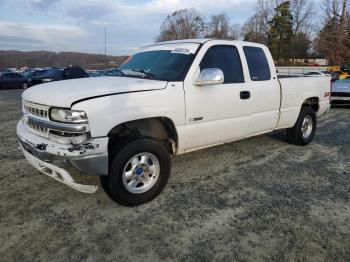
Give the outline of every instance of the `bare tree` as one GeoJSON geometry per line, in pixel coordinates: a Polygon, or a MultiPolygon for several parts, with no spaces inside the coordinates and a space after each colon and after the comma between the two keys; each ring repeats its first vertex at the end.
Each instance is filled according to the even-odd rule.
{"type": "Polygon", "coordinates": [[[267,44],[267,35],[269,31],[270,25],[269,23],[272,19],[275,13],[274,9],[283,1],[281,0],[258,0],[257,2],[256,11],[254,15],[248,19],[248,21],[244,24],[242,28],[242,32],[244,40],[258,42],[263,44],[267,44]]]}
{"type": "Polygon", "coordinates": [[[249,18],[247,22],[243,25],[242,30],[243,39],[246,41],[259,42],[257,43],[267,44],[267,32],[265,32],[265,24],[262,19],[263,18],[257,12],[256,14],[249,18]]]}
{"type": "Polygon", "coordinates": [[[210,20],[209,21],[206,25],[206,30],[205,37],[219,39],[230,39],[235,40],[239,39],[241,30],[241,26],[238,24],[230,24],[230,20],[227,14],[226,13],[222,13],[217,15],[212,15],[210,20]]]}
{"type": "Polygon", "coordinates": [[[313,4],[307,0],[292,0],[291,3],[291,12],[294,20],[293,23],[293,32],[295,35],[302,31],[302,32],[307,33],[309,33],[313,26],[312,24],[313,8],[313,4]]]}
{"type": "Polygon", "coordinates": [[[350,52],[349,48],[350,44],[349,35],[350,24],[349,5],[348,0],[324,0],[323,4],[323,8],[322,17],[324,17],[321,30],[319,32],[315,41],[315,44],[317,52],[322,55],[329,60],[329,64],[337,65],[341,64],[349,59],[350,59],[350,52]]]}
{"type": "Polygon", "coordinates": [[[311,45],[311,35],[314,29],[312,17],[314,13],[313,12],[313,4],[307,0],[291,0],[291,6],[290,4],[291,13],[293,17],[293,30],[292,45],[291,54],[294,64],[295,58],[306,57],[310,49],[311,45]]]}
{"type": "Polygon", "coordinates": [[[198,38],[203,36],[204,28],[204,22],[202,18],[195,9],[183,9],[174,12],[165,19],[161,25],[160,30],[160,34],[157,38],[158,41],[165,41],[170,40],[183,39],[198,38]]]}
{"type": "Polygon", "coordinates": [[[210,20],[206,28],[207,32],[205,36],[210,38],[223,39],[229,39],[230,37],[230,23],[229,18],[226,13],[222,13],[217,15],[212,15],[210,20]]]}
{"type": "Polygon", "coordinates": [[[231,39],[236,40],[240,39],[242,28],[243,27],[239,24],[233,24],[232,26],[231,24],[230,33],[231,39]]]}

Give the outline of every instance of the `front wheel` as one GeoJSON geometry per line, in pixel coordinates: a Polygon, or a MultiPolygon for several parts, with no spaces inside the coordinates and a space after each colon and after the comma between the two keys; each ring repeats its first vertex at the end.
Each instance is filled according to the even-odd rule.
{"type": "Polygon", "coordinates": [[[125,145],[115,156],[111,165],[109,175],[105,179],[105,183],[104,188],[108,191],[108,195],[114,200],[121,204],[128,206],[133,206],[145,203],[156,197],[162,190],[166,184],[170,175],[171,165],[170,155],[164,145],[158,141],[153,139],[144,138],[135,140],[125,145]]]}
{"type": "Polygon", "coordinates": [[[316,130],[316,126],[317,120],[315,111],[310,107],[304,105],[301,109],[299,116],[296,123],[295,124],[292,128],[287,129],[287,138],[290,143],[297,145],[304,145],[302,146],[309,144],[312,140],[314,136],[316,130]]]}
{"type": "Polygon", "coordinates": [[[24,90],[28,88],[28,84],[24,82],[23,84],[22,82],[22,89],[24,89],[24,90]]]}

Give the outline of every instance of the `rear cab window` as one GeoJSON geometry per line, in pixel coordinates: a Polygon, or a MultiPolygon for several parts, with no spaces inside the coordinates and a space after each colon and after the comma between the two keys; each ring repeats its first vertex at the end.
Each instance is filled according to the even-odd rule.
{"type": "Polygon", "coordinates": [[[243,49],[246,59],[248,66],[249,71],[251,80],[254,81],[266,81],[271,79],[271,75],[269,63],[268,62],[264,51],[262,48],[249,46],[244,46],[243,49]]]}
{"type": "Polygon", "coordinates": [[[243,73],[241,63],[240,57],[237,49],[235,46],[225,45],[216,45],[209,48],[203,58],[200,64],[200,70],[208,68],[216,68],[222,70],[224,77],[224,84],[233,83],[243,83],[244,81],[243,73]]]}

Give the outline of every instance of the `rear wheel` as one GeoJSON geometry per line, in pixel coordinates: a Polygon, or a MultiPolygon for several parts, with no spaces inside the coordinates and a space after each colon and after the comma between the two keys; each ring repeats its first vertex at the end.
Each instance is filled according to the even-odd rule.
{"type": "Polygon", "coordinates": [[[316,129],[316,121],[317,123],[316,114],[315,112],[311,107],[307,106],[303,106],[301,109],[299,116],[296,123],[295,124],[292,128],[287,129],[287,138],[290,143],[297,145],[304,145],[302,146],[309,144],[312,140],[314,136],[316,129]]]}
{"type": "Polygon", "coordinates": [[[23,84],[22,82],[22,89],[27,89],[28,88],[28,84],[24,82],[23,84]]]}
{"type": "Polygon", "coordinates": [[[169,178],[171,167],[170,154],[162,143],[153,139],[145,138],[135,140],[127,144],[114,156],[108,177],[105,177],[103,186],[111,198],[121,204],[128,206],[132,206],[142,204],[151,200],[159,194],[165,186],[169,178]]]}

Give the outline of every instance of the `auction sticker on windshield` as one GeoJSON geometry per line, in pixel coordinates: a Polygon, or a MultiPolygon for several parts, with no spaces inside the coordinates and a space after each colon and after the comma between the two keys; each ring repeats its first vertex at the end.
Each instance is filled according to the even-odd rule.
{"type": "Polygon", "coordinates": [[[175,44],[158,44],[150,46],[147,46],[141,49],[141,51],[151,51],[164,50],[168,50],[171,52],[169,53],[178,54],[182,54],[186,55],[195,54],[199,46],[199,44],[195,43],[180,43],[182,44],[177,43],[175,44]]]}
{"type": "Polygon", "coordinates": [[[172,53],[183,54],[187,55],[191,54],[190,49],[186,48],[176,48],[170,52],[172,53]]]}

